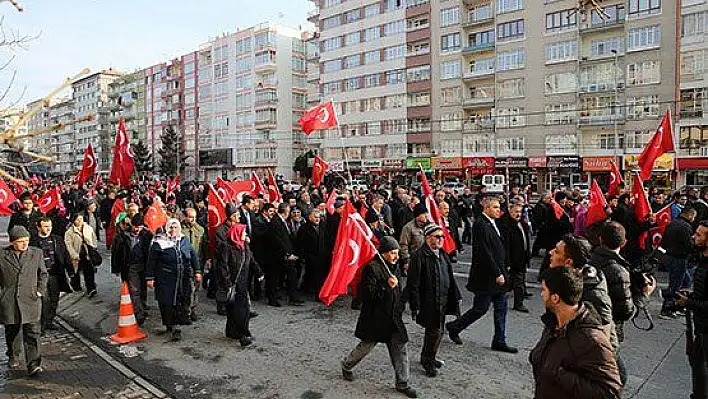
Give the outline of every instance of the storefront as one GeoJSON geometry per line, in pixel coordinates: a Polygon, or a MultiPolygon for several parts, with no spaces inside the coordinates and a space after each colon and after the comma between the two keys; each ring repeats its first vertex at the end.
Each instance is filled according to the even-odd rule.
{"type": "Polygon", "coordinates": [[[530,183],[532,190],[538,192],[542,192],[545,184],[547,172],[547,157],[543,156],[539,156],[535,157],[528,157],[528,166],[530,170],[531,175],[531,179],[530,183]]]}
{"type": "Polygon", "coordinates": [[[696,158],[680,158],[676,159],[676,168],[679,172],[680,175],[677,182],[678,186],[685,185],[694,185],[699,186],[708,185],[708,157],[698,157],[696,158]]]}
{"type": "Polygon", "coordinates": [[[405,185],[407,182],[405,168],[405,161],[402,159],[387,159],[383,161],[383,175],[387,177],[388,181],[398,184],[405,185]]]}
{"type": "Polygon", "coordinates": [[[577,156],[552,156],[547,159],[548,178],[546,180],[546,190],[551,190],[562,186],[567,187],[571,187],[578,183],[587,183],[587,177],[583,177],[580,173],[580,158],[577,156]]]}
{"type": "Polygon", "coordinates": [[[495,158],[495,168],[498,174],[506,175],[507,187],[520,186],[522,187],[531,183],[531,172],[528,167],[528,158],[522,157],[509,157],[505,158],[495,158]]]}
{"type": "Polygon", "coordinates": [[[462,159],[462,165],[465,171],[466,177],[466,182],[467,186],[477,186],[482,184],[482,175],[495,174],[496,171],[495,166],[495,157],[466,157],[462,159]]]}
{"type": "Polygon", "coordinates": [[[422,166],[422,169],[427,171],[432,169],[431,166],[431,157],[409,157],[405,159],[405,169],[410,170],[419,170],[422,166]]]}
{"type": "MultiPolygon", "coordinates": [[[[645,187],[673,188],[675,177],[673,172],[674,170],[674,154],[664,154],[655,160],[650,183],[645,183],[645,187]]],[[[638,163],[639,155],[624,155],[623,160],[623,168],[625,181],[631,181],[630,177],[633,171],[639,171],[638,163]]]]}
{"type": "Polygon", "coordinates": [[[614,162],[618,169],[621,165],[618,161],[617,157],[609,156],[603,157],[582,157],[582,170],[588,182],[589,181],[596,180],[601,187],[605,188],[609,187],[609,175],[612,169],[612,163],[614,162]]]}
{"type": "Polygon", "coordinates": [[[464,176],[462,172],[462,157],[435,157],[431,159],[431,167],[435,172],[436,179],[443,182],[456,179],[462,180],[464,176]]]}

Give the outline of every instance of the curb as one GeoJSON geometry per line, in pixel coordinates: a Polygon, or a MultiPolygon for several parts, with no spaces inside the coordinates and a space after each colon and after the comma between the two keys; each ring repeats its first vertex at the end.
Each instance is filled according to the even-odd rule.
{"type": "Polygon", "coordinates": [[[170,399],[169,395],[164,392],[131,370],[123,364],[115,359],[106,352],[87,339],[82,335],[61,317],[57,315],[55,320],[59,324],[80,341],[125,377],[158,398],[163,399],[170,399]]]}

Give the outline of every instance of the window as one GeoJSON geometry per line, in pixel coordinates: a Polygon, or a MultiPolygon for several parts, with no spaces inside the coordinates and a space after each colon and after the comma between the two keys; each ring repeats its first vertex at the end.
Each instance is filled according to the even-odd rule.
{"type": "Polygon", "coordinates": [[[423,41],[421,42],[417,42],[409,44],[407,51],[407,55],[412,56],[426,54],[430,53],[430,43],[427,41],[423,41]]]}
{"type": "Polygon", "coordinates": [[[376,73],[378,74],[373,74],[364,76],[364,87],[375,87],[380,85],[380,74],[376,73]]]}
{"type": "Polygon", "coordinates": [[[407,69],[407,80],[409,83],[426,81],[430,80],[430,65],[425,65],[423,66],[415,67],[407,69]]]}
{"type": "Polygon", "coordinates": [[[377,97],[373,98],[370,98],[362,100],[362,106],[361,111],[364,112],[371,112],[380,111],[381,109],[381,98],[377,97]]]}
{"type": "Polygon", "coordinates": [[[440,67],[441,74],[440,79],[442,80],[449,79],[460,78],[461,74],[461,64],[460,60],[455,60],[451,61],[445,61],[441,62],[440,67]]]}
{"type": "Polygon", "coordinates": [[[455,105],[459,105],[461,101],[461,89],[458,85],[458,87],[450,87],[441,89],[441,105],[444,106],[455,105]]]}
{"type": "Polygon", "coordinates": [[[347,69],[357,67],[361,65],[361,56],[358,54],[350,56],[349,56],[345,58],[345,64],[347,69]]]}
{"type": "Polygon", "coordinates": [[[588,92],[613,90],[615,86],[615,81],[619,85],[624,82],[624,72],[620,66],[616,67],[614,62],[605,62],[588,65],[582,65],[580,69],[580,79],[581,92],[588,92]]]}
{"type": "Polygon", "coordinates": [[[705,50],[697,50],[699,51],[683,52],[681,54],[681,76],[682,80],[689,80],[702,79],[702,74],[704,73],[705,67],[706,54],[705,50]]]}
{"type": "Polygon", "coordinates": [[[457,139],[446,139],[444,140],[440,140],[439,145],[440,149],[440,153],[446,155],[459,155],[462,148],[462,140],[457,139]]]}
{"type": "Polygon", "coordinates": [[[376,26],[378,27],[369,28],[364,31],[364,41],[367,42],[373,41],[379,39],[381,35],[381,31],[380,27],[376,26]]]}
{"type": "Polygon", "coordinates": [[[689,89],[681,90],[681,94],[680,113],[682,117],[690,118],[697,117],[703,117],[703,105],[706,98],[706,88],[695,88],[693,89],[689,89]]]}
{"type": "Polygon", "coordinates": [[[650,96],[633,97],[627,98],[627,119],[637,119],[654,118],[659,116],[659,104],[658,95],[648,95],[650,96]]]}
{"type": "Polygon", "coordinates": [[[628,85],[640,85],[660,83],[660,61],[644,61],[639,63],[627,65],[627,81],[628,85]]]}
{"type": "Polygon", "coordinates": [[[575,9],[570,9],[547,14],[546,15],[546,32],[557,32],[575,28],[577,24],[577,13],[575,9]]]}
{"type": "Polygon", "coordinates": [[[380,51],[376,50],[377,51],[366,52],[364,56],[364,63],[368,65],[370,64],[374,64],[380,62],[380,51]]]}
{"type": "Polygon", "coordinates": [[[388,109],[397,108],[401,108],[406,106],[406,95],[404,94],[400,94],[398,95],[394,95],[385,97],[385,108],[388,109]]]}
{"type": "Polygon", "coordinates": [[[483,46],[494,45],[495,39],[495,33],[494,29],[489,31],[481,32],[471,34],[468,38],[468,41],[471,46],[479,47],[483,46]]]}
{"type": "Polygon", "coordinates": [[[407,29],[410,30],[416,30],[425,28],[429,27],[429,20],[427,16],[422,16],[424,17],[416,17],[415,19],[411,19],[407,20],[407,29]]]}
{"type": "Polygon", "coordinates": [[[613,50],[619,54],[624,54],[624,37],[613,37],[609,38],[594,40],[591,41],[591,55],[594,57],[601,57],[612,56],[614,55],[613,50]]]}
{"type": "Polygon", "coordinates": [[[360,43],[361,36],[359,31],[358,31],[347,34],[345,37],[345,42],[347,46],[348,46],[360,43]]]}
{"type": "Polygon", "coordinates": [[[418,133],[421,132],[425,132],[430,131],[431,127],[431,122],[429,118],[412,118],[408,120],[408,132],[418,133]]]}
{"type": "Polygon", "coordinates": [[[496,60],[493,57],[488,59],[478,59],[469,61],[469,72],[474,75],[482,75],[494,73],[495,63],[496,60]]]}
{"type": "Polygon", "coordinates": [[[342,47],[342,42],[341,37],[336,37],[334,38],[327,39],[323,41],[322,42],[322,51],[331,51],[342,47]]]}
{"type": "Polygon", "coordinates": [[[661,11],[661,0],[629,0],[629,9],[628,11],[629,17],[636,17],[640,16],[656,14],[661,11]]]}
{"type": "Polygon", "coordinates": [[[353,78],[350,78],[346,79],[345,87],[345,91],[353,91],[361,88],[361,82],[358,76],[353,78]]]}
{"type": "Polygon", "coordinates": [[[393,85],[400,84],[405,82],[405,72],[402,70],[395,70],[391,71],[386,71],[385,74],[386,84],[389,85],[393,85]]]}
{"type": "Polygon", "coordinates": [[[497,94],[498,98],[502,99],[517,98],[524,97],[525,89],[525,82],[524,78],[516,78],[512,79],[500,80],[497,85],[497,94]]]}
{"type": "Polygon", "coordinates": [[[412,93],[408,94],[408,106],[411,107],[422,106],[426,106],[430,105],[430,92],[419,92],[417,93],[412,93]]]}
{"type": "Polygon", "coordinates": [[[499,138],[497,141],[498,146],[498,150],[500,154],[516,153],[523,153],[525,149],[525,138],[513,137],[515,138],[499,138]]]}
{"type": "Polygon", "coordinates": [[[702,36],[706,31],[706,24],[708,17],[708,11],[703,11],[699,12],[682,15],[682,37],[687,37],[702,36]]]}
{"type": "Polygon", "coordinates": [[[497,41],[505,41],[517,38],[523,38],[525,29],[524,28],[524,19],[513,21],[497,25],[497,41]]]}
{"type": "Polygon", "coordinates": [[[331,17],[330,17],[323,20],[323,28],[326,29],[330,29],[339,26],[341,23],[341,15],[336,15],[331,17]]]}
{"type": "Polygon", "coordinates": [[[599,26],[616,24],[625,21],[625,9],[624,4],[617,4],[608,6],[603,9],[605,16],[601,15],[594,9],[591,10],[591,26],[595,27],[599,26]]]}
{"type": "Polygon", "coordinates": [[[548,75],[545,78],[544,90],[545,94],[555,94],[573,92],[577,91],[578,83],[577,75],[571,71],[566,73],[560,73],[548,75]]]}
{"type": "Polygon", "coordinates": [[[440,126],[441,131],[453,131],[462,129],[463,115],[462,111],[457,112],[447,113],[441,115],[441,119],[440,126]]]}
{"type": "Polygon", "coordinates": [[[385,11],[387,12],[402,8],[406,5],[404,0],[385,0],[385,11]]]}
{"type": "Polygon", "coordinates": [[[398,21],[391,22],[384,25],[384,36],[391,36],[403,33],[405,32],[406,20],[400,20],[398,21]]]}
{"type": "Polygon", "coordinates": [[[461,46],[461,39],[460,33],[453,33],[455,34],[443,35],[441,38],[441,52],[445,52],[450,51],[459,50],[461,46]]]}
{"type": "Polygon", "coordinates": [[[429,2],[429,0],[406,0],[406,8],[409,8],[425,4],[429,2]]]}
{"type": "Polygon", "coordinates": [[[575,104],[571,103],[565,103],[563,104],[553,104],[545,106],[545,124],[548,125],[571,124],[575,124],[577,111],[576,112],[575,104]]]}
{"type": "Polygon", "coordinates": [[[578,146],[577,143],[577,135],[566,134],[564,135],[547,135],[545,138],[545,145],[546,153],[552,155],[575,154],[577,153],[578,146]]]}
{"type": "Polygon", "coordinates": [[[601,124],[610,123],[614,120],[613,116],[622,115],[622,111],[623,107],[619,106],[614,95],[613,94],[590,97],[581,97],[580,122],[584,124],[601,124]]]}
{"type": "Polygon", "coordinates": [[[234,69],[236,74],[245,73],[243,72],[250,71],[252,68],[252,58],[250,57],[245,57],[243,58],[237,59],[234,63],[234,69]]]}
{"type": "Polygon", "coordinates": [[[641,149],[645,147],[648,143],[651,137],[652,137],[656,131],[652,130],[650,131],[630,131],[624,133],[625,143],[627,149],[641,149]]]}
{"type": "Polygon", "coordinates": [[[615,133],[604,133],[602,134],[598,134],[596,140],[599,149],[608,150],[613,150],[616,148],[624,148],[624,137],[623,133],[618,133],[615,137],[615,133]],[[617,138],[618,144],[615,143],[617,138]]]}
{"type": "Polygon", "coordinates": [[[341,66],[342,64],[340,59],[336,59],[336,60],[325,61],[323,67],[323,69],[325,73],[336,72],[340,70],[341,70],[341,66]]]}
{"type": "Polygon", "coordinates": [[[572,60],[577,60],[578,49],[578,45],[576,40],[570,40],[566,41],[563,41],[550,44],[546,46],[546,63],[560,62],[572,60]]]}
{"type": "Polygon", "coordinates": [[[497,127],[502,128],[515,127],[524,126],[525,122],[524,109],[517,107],[513,107],[509,108],[502,108],[497,111],[496,119],[496,123],[497,127]]]}
{"type": "Polygon", "coordinates": [[[349,11],[345,13],[346,23],[352,23],[357,21],[362,18],[361,17],[361,10],[359,9],[355,9],[349,11]]]}
{"type": "Polygon", "coordinates": [[[497,12],[498,14],[515,11],[523,9],[524,5],[524,0],[497,0],[497,12]]]}
{"type": "Polygon", "coordinates": [[[406,50],[405,45],[400,45],[396,46],[390,47],[385,48],[384,53],[384,60],[388,61],[389,60],[393,60],[397,59],[402,58],[405,56],[405,52],[406,50]]]}
{"type": "Polygon", "coordinates": [[[340,92],[341,90],[341,83],[339,82],[331,82],[327,83],[323,83],[323,93],[326,94],[335,94],[340,92]]]}
{"type": "Polygon", "coordinates": [[[488,5],[483,5],[476,8],[472,9],[468,11],[468,22],[474,22],[481,21],[487,19],[492,18],[492,8],[488,5]]]}
{"type": "Polygon", "coordinates": [[[493,153],[493,146],[494,142],[492,138],[487,135],[479,134],[463,135],[463,141],[464,151],[465,155],[472,153],[472,154],[483,153],[493,153]]]}
{"type": "Polygon", "coordinates": [[[380,5],[377,3],[365,7],[365,17],[370,17],[378,15],[380,12],[380,5]]]}
{"type": "Polygon", "coordinates": [[[460,20],[460,11],[459,7],[450,8],[441,10],[441,23],[443,27],[451,25],[459,24],[460,20]]]}
{"type": "Polygon", "coordinates": [[[525,62],[525,53],[524,49],[517,49],[512,51],[506,52],[499,52],[497,56],[497,65],[498,71],[504,71],[511,70],[520,69],[524,68],[525,62]]]}
{"type": "MultiPolygon", "coordinates": [[[[366,123],[366,133],[364,134],[371,135],[380,135],[381,133],[381,122],[370,122],[366,123]]],[[[377,155],[375,151],[374,153],[370,154],[366,154],[373,158],[378,158],[380,157],[380,153],[378,154],[377,155]]],[[[375,149],[380,151],[382,150],[377,147],[371,147],[373,148],[366,147],[367,152],[370,149],[375,149]]]]}
{"type": "Polygon", "coordinates": [[[660,45],[660,26],[656,25],[642,28],[630,29],[628,33],[627,50],[632,51],[644,50],[659,47],[660,45]]]}
{"type": "MultiPolygon", "coordinates": [[[[303,58],[297,57],[293,57],[291,63],[293,72],[306,72],[307,64],[305,59],[303,58]]],[[[275,56],[273,56],[273,63],[275,60],[275,56]]]]}

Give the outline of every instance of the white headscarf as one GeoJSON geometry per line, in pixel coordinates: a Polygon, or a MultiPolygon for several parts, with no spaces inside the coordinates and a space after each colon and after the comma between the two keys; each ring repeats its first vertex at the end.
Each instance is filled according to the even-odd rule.
{"type": "Polygon", "coordinates": [[[171,248],[178,245],[184,235],[182,233],[181,228],[181,224],[178,219],[174,218],[170,218],[166,223],[164,228],[165,232],[155,237],[154,241],[159,245],[161,249],[171,248]],[[174,237],[169,236],[167,232],[171,226],[176,225],[178,228],[178,234],[174,237]]]}

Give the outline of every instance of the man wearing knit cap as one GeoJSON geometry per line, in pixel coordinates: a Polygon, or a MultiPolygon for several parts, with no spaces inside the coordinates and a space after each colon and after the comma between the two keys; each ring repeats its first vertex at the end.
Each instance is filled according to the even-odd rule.
{"type": "Polygon", "coordinates": [[[424,239],[423,228],[429,223],[428,216],[428,212],[425,204],[420,203],[413,209],[414,219],[406,224],[401,231],[400,246],[401,244],[401,261],[404,270],[406,270],[410,260],[411,254],[418,250],[424,243],[424,239]]]}
{"type": "Polygon", "coordinates": [[[39,341],[41,330],[40,322],[41,312],[41,301],[48,279],[48,274],[45,266],[42,249],[29,246],[30,234],[26,228],[18,225],[9,230],[10,245],[0,251],[0,272],[3,277],[0,281],[0,290],[3,294],[0,300],[0,323],[4,325],[8,358],[11,367],[15,368],[19,366],[18,355],[24,350],[27,368],[31,377],[42,372],[39,341]]]}
{"type": "Polygon", "coordinates": [[[448,255],[442,248],[444,236],[442,228],[432,222],[424,228],[425,243],[411,257],[406,288],[410,308],[413,320],[425,329],[424,341],[420,361],[428,377],[436,377],[444,362],[436,358],[442,336],[443,326],[446,315],[459,314],[461,295],[453,275],[452,264],[448,255]]]}
{"type": "Polygon", "coordinates": [[[342,375],[345,380],[350,381],[354,380],[353,368],[379,343],[385,343],[395,372],[395,389],[410,398],[417,398],[417,393],[409,384],[410,375],[407,348],[408,336],[402,317],[404,305],[398,280],[399,270],[397,266],[399,257],[399,245],[394,238],[387,236],[382,238],[379,249],[380,256],[374,257],[370,263],[363,268],[357,296],[362,302],[361,310],[354,335],[361,341],[342,362],[342,375]]]}

